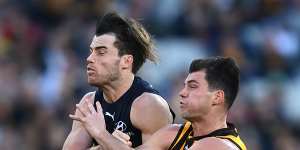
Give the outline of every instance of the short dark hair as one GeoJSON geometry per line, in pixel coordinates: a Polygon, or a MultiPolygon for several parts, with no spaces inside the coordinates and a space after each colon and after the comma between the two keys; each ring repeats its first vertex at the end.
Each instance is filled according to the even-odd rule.
{"type": "Polygon", "coordinates": [[[237,95],[239,87],[239,74],[240,72],[238,67],[235,62],[232,58],[222,57],[217,56],[219,57],[215,57],[204,59],[199,59],[193,60],[191,64],[189,69],[189,73],[192,73],[198,71],[204,70],[206,74],[205,78],[208,83],[209,89],[212,90],[223,90],[225,95],[225,102],[227,103],[228,109],[231,107],[237,95]]]}
{"type": "Polygon", "coordinates": [[[97,23],[96,30],[96,36],[98,36],[109,33],[113,33],[116,37],[116,41],[114,44],[119,50],[119,56],[122,56],[126,54],[129,54],[133,56],[133,65],[132,72],[135,74],[145,62],[147,58],[151,61],[156,62],[157,58],[157,54],[154,50],[154,45],[152,39],[150,35],[141,24],[134,20],[134,19],[123,17],[118,14],[114,12],[106,13],[97,23]]]}

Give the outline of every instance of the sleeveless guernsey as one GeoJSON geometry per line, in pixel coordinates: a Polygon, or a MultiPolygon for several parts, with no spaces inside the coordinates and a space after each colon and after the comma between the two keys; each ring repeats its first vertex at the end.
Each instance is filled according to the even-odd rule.
{"type": "MultiPolygon", "coordinates": [[[[130,113],[132,104],[134,100],[145,92],[151,93],[159,95],[159,92],[152,88],[150,84],[139,77],[135,76],[134,80],[131,86],[126,93],[121,96],[116,102],[112,103],[108,103],[104,100],[103,93],[99,88],[96,92],[94,103],[94,108],[96,106],[96,102],[99,101],[103,109],[104,119],[105,117],[106,128],[108,132],[113,133],[114,130],[119,130],[129,135],[130,136],[130,140],[132,143],[132,147],[136,147],[142,144],[142,138],[141,131],[133,126],[130,119],[130,113]]],[[[170,109],[171,113],[173,114],[172,110],[170,109]]]]}
{"type": "Polygon", "coordinates": [[[175,138],[172,143],[168,149],[171,150],[185,150],[192,146],[193,142],[205,138],[210,137],[214,137],[228,140],[238,147],[241,150],[247,150],[247,149],[244,143],[240,138],[236,129],[233,124],[227,123],[228,127],[226,128],[219,129],[214,131],[209,134],[202,136],[193,137],[192,127],[190,122],[186,122],[186,123],[182,125],[177,134],[175,138]]]}

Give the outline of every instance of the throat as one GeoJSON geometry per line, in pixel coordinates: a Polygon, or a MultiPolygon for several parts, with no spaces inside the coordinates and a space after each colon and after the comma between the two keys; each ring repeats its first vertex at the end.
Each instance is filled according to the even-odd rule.
{"type": "Polygon", "coordinates": [[[132,85],[134,80],[134,76],[130,77],[128,77],[128,78],[124,80],[116,81],[108,86],[103,88],[103,96],[105,100],[109,103],[113,103],[117,101],[129,90],[132,85]]]}
{"type": "Polygon", "coordinates": [[[220,121],[206,122],[202,121],[204,122],[192,122],[193,129],[194,135],[195,136],[201,136],[206,135],[216,130],[223,128],[227,128],[227,125],[225,119],[224,121],[220,121]]]}

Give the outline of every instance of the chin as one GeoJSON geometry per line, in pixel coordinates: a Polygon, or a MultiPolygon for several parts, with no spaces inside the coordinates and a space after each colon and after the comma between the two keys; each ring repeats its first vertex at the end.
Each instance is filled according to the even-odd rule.
{"type": "Polygon", "coordinates": [[[94,80],[88,79],[88,84],[94,86],[98,85],[97,84],[94,80]]]}
{"type": "Polygon", "coordinates": [[[189,118],[187,113],[181,113],[180,116],[184,119],[185,119],[189,118]]]}
{"type": "Polygon", "coordinates": [[[88,77],[88,84],[92,86],[99,87],[103,87],[101,86],[105,85],[105,82],[97,80],[89,79],[88,77]]]}
{"type": "Polygon", "coordinates": [[[191,113],[185,112],[181,112],[181,114],[180,114],[183,119],[190,121],[192,118],[193,117],[189,114],[191,113]]]}

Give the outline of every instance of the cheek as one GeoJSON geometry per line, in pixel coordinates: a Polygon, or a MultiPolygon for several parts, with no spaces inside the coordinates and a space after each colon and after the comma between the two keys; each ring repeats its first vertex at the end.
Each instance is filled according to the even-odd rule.
{"type": "Polygon", "coordinates": [[[208,106],[208,101],[206,96],[198,94],[199,95],[193,95],[193,102],[192,100],[190,105],[194,105],[191,107],[195,107],[199,108],[200,107],[201,108],[206,106],[207,104],[208,106]]]}
{"type": "Polygon", "coordinates": [[[119,62],[114,60],[110,60],[109,62],[104,61],[99,64],[99,71],[102,72],[102,71],[109,72],[116,72],[114,71],[119,70],[119,62]]]}

